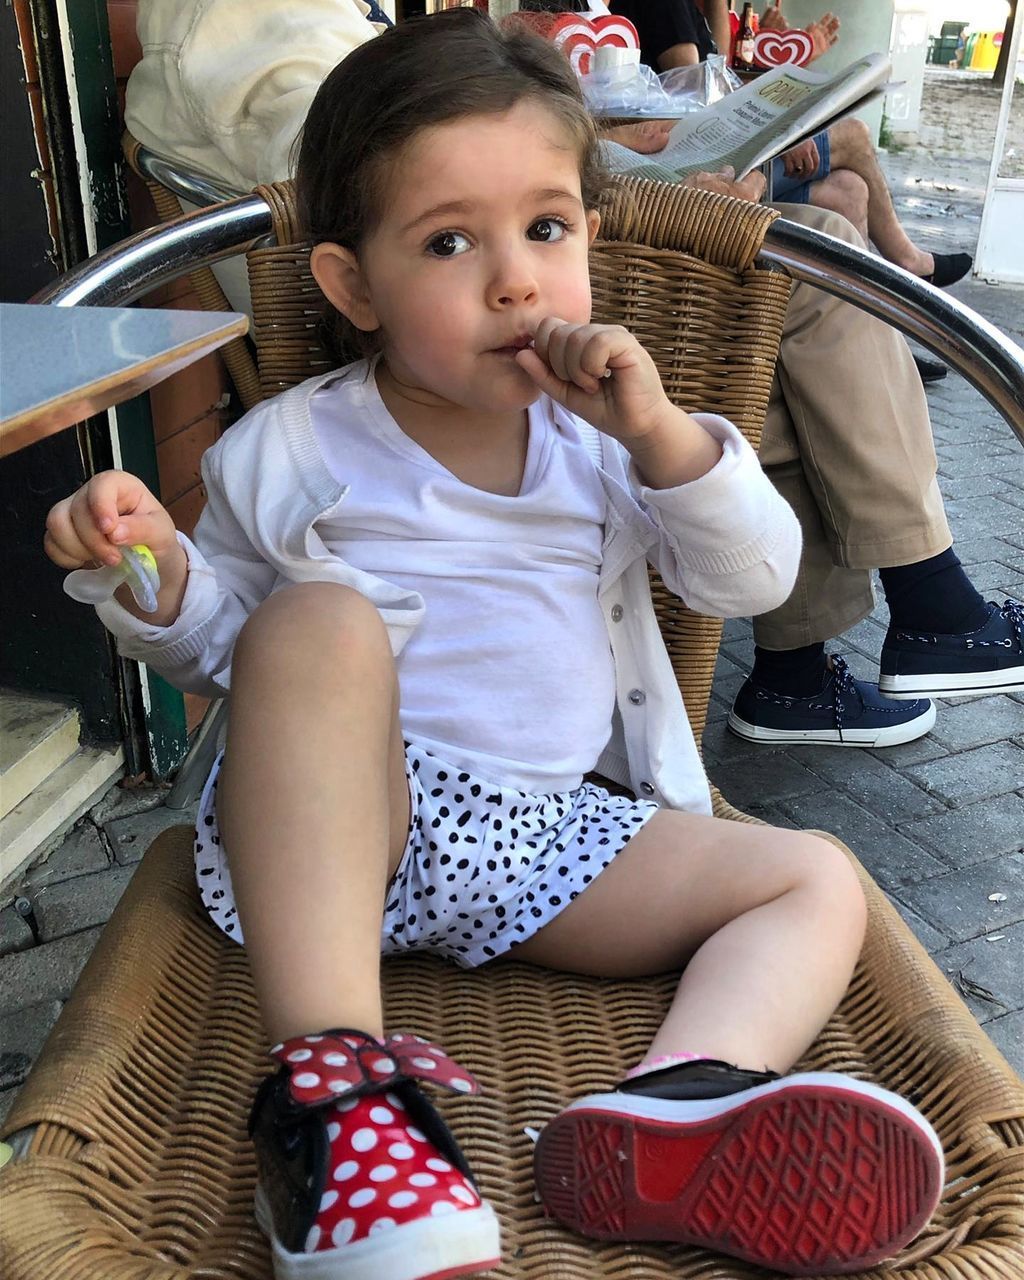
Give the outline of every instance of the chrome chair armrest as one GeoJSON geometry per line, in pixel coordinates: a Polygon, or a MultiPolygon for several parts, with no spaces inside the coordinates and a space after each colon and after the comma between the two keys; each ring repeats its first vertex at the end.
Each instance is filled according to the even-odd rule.
{"type": "Polygon", "coordinates": [[[942,290],[866,251],[816,230],[780,218],[769,227],[758,261],[777,267],[794,279],[807,282],[866,311],[915,339],[962,374],[1004,417],[1024,445],[1024,351],[988,321],[942,290]]]}
{"type": "MultiPolygon", "coordinates": [[[[959,372],[1001,413],[1024,445],[1024,351],[991,324],[948,294],[860,249],[818,231],[779,219],[770,227],[757,260],[806,281],[865,310],[917,340],[959,372]]],[[[273,233],[270,209],[262,197],[249,194],[135,235],[86,261],[34,297],[33,301],[55,305],[121,305],[198,266],[238,254],[273,233]]]]}

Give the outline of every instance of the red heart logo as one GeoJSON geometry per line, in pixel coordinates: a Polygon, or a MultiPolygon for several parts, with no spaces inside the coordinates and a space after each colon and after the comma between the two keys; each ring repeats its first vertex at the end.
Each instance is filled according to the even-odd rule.
{"type": "Polygon", "coordinates": [[[807,32],[800,30],[789,30],[781,32],[773,31],[759,33],[755,39],[754,60],[758,65],[766,67],[786,65],[805,65],[810,59],[813,52],[813,40],[807,32]]]}
{"type": "Polygon", "coordinates": [[[591,20],[578,15],[566,14],[558,18],[545,33],[569,59],[578,75],[588,75],[593,54],[597,47],[639,48],[639,36],[633,24],[623,17],[610,15],[591,20]]]}

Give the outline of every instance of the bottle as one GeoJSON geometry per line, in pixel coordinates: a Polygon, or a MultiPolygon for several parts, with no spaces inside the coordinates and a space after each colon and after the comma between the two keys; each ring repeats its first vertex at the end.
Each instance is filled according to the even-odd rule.
{"type": "Polygon", "coordinates": [[[742,15],[734,46],[733,67],[738,70],[751,70],[754,62],[754,45],[755,35],[753,23],[753,4],[749,2],[744,4],[742,15]]]}

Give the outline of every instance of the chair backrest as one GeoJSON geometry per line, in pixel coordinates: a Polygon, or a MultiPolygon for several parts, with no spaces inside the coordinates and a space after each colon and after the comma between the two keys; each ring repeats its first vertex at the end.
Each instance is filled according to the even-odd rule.
{"type": "MultiPolygon", "coordinates": [[[[777,215],[773,210],[709,193],[644,180],[624,179],[602,214],[601,236],[591,252],[591,269],[595,319],[628,327],[652,354],[671,400],[687,410],[721,413],[739,426],[756,449],[767,406],[790,287],[787,277],[753,266],[765,232],[777,215]]],[[[250,252],[249,272],[261,393],[267,398],[333,366],[318,334],[324,300],[309,270],[309,248],[297,226],[293,186],[288,182],[257,188],[273,209],[277,244],[250,252]]],[[[722,621],[692,613],[652,575],[652,589],[661,628],[698,743],[704,728],[722,621]]]]}

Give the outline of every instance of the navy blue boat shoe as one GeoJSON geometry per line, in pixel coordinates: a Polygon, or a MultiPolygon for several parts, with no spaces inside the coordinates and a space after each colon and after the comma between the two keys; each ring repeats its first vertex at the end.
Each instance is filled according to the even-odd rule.
{"type": "Polygon", "coordinates": [[[854,678],[842,656],[832,654],[821,691],[809,697],[793,697],[763,688],[749,679],[741,687],[728,718],[729,730],[743,738],[756,743],[810,743],[854,747],[886,747],[915,740],[930,731],[935,719],[935,707],[929,700],[896,701],[881,695],[876,684],[854,678]]]}
{"type": "Polygon", "coordinates": [[[1002,606],[988,601],[989,615],[983,626],[967,634],[949,635],[890,627],[881,650],[879,687],[891,699],[909,699],[1001,693],[1024,688],[1024,603],[1008,599],[1002,606]]]}

